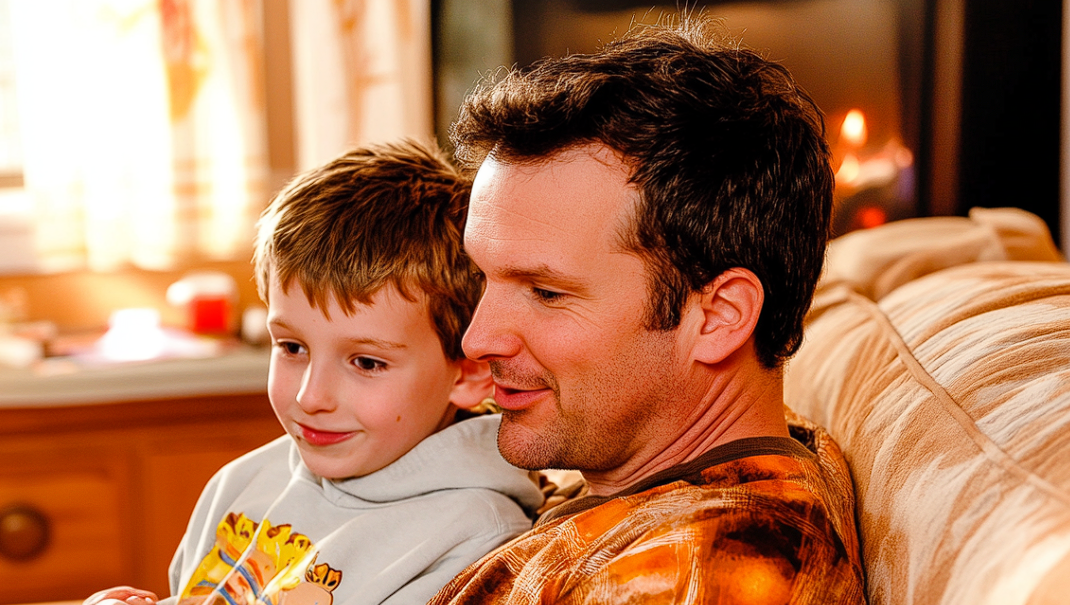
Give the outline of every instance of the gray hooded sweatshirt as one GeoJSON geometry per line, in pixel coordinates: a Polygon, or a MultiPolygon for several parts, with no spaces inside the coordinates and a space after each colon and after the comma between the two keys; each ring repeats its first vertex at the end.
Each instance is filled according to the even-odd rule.
{"type": "Polygon", "coordinates": [[[284,436],[229,463],[212,478],[202,494],[170,567],[171,594],[163,603],[238,605],[256,602],[273,605],[423,604],[471,562],[531,527],[534,511],[542,502],[542,494],[526,472],[507,464],[497,451],[496,438],[500,417],[495,415],[464,420],[430,436],[393,463],[367,476],[342,480],[326,480],[313,475],[302,462],[292,438],[284,436]]]}

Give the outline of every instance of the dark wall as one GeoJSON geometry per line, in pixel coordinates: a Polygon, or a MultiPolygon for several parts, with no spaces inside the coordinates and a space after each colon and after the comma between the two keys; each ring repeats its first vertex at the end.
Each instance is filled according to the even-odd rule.
{"type": "MultiPolygon", "coordinates": [[[[1018,206],[1043,218],[1058,243],[1060,239],[1062,0],[938,0],[911,0],[885,0],[896,8],[899,33],[899,91],[882,89],[882,95],[897,95],[902,118],[901,132],[907,147],[914,151],[917,168],[915,194],[917,214],[964,214],[972,207],[1018,206]],[[958,107],[933,102],[954,97],[958,107]],[[951,28],[937,19],[956,19],[951,28]],[[939,94],[953,89],[954,95],[939,94]],[[945,67],[952,64],[953,76],[945,67]]],[[[511,40],[511,57],[502,57],[502,64],[525,64],[546,54],[546,39],[574,32],[576,14],[604,11],[628,12],[657,4],[674,4],[655,0],[494,0],[512,11],[502,24],[511,40]]],[[[738,4],[727,0],[704,2],[687,2],[687,6],[708,5],[715,13],[738,4]]],[[[802,0],[765,0],[770,6],[785,7],[808,4],[802,0]]],[[[586,53],[605,33],[581,35],[590,47],[570,49],[586,53]]],[[[449,3],[478,5],[484,0],[432,0],[432,7],[449,3]]],[[[473,78],[469,78],[445,109],[454,108],[473,78]]],[[[459,36],[464,49],[473,46],[473,35],[459,36]]],[[[485,71],[491,66],[484,55],[478,67],[485,71]]],[[[446,125],[453,116],[445,112],[439,123],[446,125]]],[[[785,55],[797,61],[801,54],[794,52],[785,55]]],[[[441,80],[441,59],[436,73],[441,80]]],[[[474,31],[487,30],[484,23],[474,31]]]]}
{"type": "Polygon", "coordinates": [[[965,211],[971,206],[1016,206],[1037,214],[1047,222],[1055,240],[1059,241],[1061,53],[1062,2],[1055,0],[966,0],[964,13],[959,186],[960,210],[965,211]]]}

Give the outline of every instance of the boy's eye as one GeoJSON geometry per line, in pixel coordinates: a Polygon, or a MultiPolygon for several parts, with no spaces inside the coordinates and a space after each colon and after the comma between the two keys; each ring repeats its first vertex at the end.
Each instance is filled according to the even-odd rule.
{"type": "Polygon", "coordinates": [[[364,357],[356,357],[352,362],[360,369],[366,371],[378,371],[386,368],[386,364],[383,362],[374,358],[364,357]]]}
{"type": "Polygon", "coordinates": [[[275,345],[283,350],[286,354],[295,356],[303,354],[305,352],[305,348],[301,345],[295,342],[289,341],[277,341],[275,345]]]}

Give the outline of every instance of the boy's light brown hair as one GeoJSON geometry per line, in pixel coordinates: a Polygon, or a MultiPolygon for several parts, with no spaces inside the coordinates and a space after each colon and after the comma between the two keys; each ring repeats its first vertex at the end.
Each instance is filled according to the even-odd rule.
{"type": "Polygon", "coordinates": [[[313,307],[325,312],[333,295],[347,315],[355,310],[357,304],[369,304],[374,293],[392,283],[404,297],[416,303],[421,292],[446,356],[453,361],[464,357],[460,342],[483,290],[481,276],[462,249],[464,224],[471,184],[437,147],[405,139],[396,142],[361,146],[351,150],[331,162],[295,177],[273,200],[258,220],[254,259],[259,295],[267,303],[270,279],[278,279],[284,292],[297,282],[313,307]]]}

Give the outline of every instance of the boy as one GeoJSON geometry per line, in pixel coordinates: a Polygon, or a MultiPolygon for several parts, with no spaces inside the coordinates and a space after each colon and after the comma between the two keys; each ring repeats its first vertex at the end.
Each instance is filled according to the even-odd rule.
{"type": "MultiPolygon", "coordinates": [[[[457,422],[458,410],[476,408],[492,391],[488,366],[465,359],[460,342],[482,290],[481,280],[460,245],[470,184],[436,149],[405,141],[356,149],[322,167],[299,176],[277,195],[260,219],[254,259],[259,293],[268,305],[268,327],[272,343],[269,380],[270,401],[287,435],[226,465],[206,486],[171,566],[172,601],[184,605],[423,603],[471,562],[528,528],[543,495],[525,473],[505,463],[495,447],[498,416],[484,415],[457,422]]],[[[121,587],[95,594],[86,605],[116,599],[138,604],[157,599],[149,592],[121,587]]]]}

